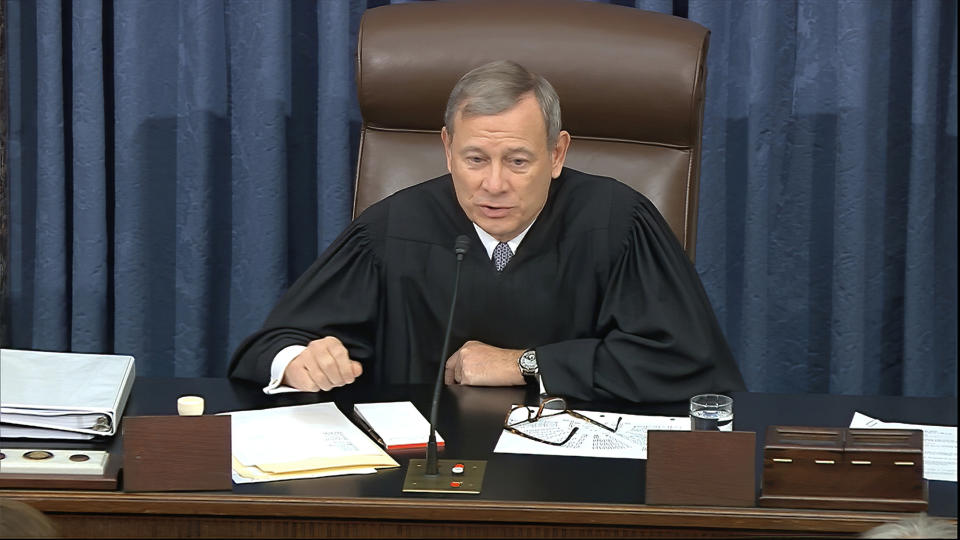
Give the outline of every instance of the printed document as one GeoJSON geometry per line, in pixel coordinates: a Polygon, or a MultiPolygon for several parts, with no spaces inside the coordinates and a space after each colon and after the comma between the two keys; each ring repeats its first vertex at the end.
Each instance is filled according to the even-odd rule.
{"type": "Polygon", "coordinates": [[[225,413],[232,415],[233,480],[237,483],[257,482],[348,474],[366,474],[374,472],[378,468],[400,466],[389,455],[358,428],[332,402],[225,413]]]}
{"type": "Polygon", "coordinates": [[[850,424],[849,428],[896,429],[923,430],[923,443],[924,479],[957,482],[957,427],[884,422],[870,417],[859,412],[855,412],[850,424]]]}
{"type": "MultiPolygon", "coordinates": [[[[647,459],[647,430],[691,430],[689,417],[647,416],[588,411],[575,411],[604,425],[615,426],[618,418],[622,419],[616,433],[608,431],[568,414],[558,414],[520,425],[515,428],[543,440],[562,441],[574,427],[578,428],[573,437],[561,447],[542,443],[503,430],[494,452],[505,453],[638,459],[647,459]]],[[[510,419],[511,423],[520,421],[528,415],[522,407],[512,412],[510,419]]]]}

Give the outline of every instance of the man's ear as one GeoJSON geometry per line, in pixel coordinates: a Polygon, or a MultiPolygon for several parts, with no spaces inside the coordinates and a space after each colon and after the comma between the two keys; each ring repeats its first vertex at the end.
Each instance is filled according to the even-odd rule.
{"type": "Polygon", "coordinates": [[[556,143],[551,153],[552,165],[552,170],[551,172],[552,178],[557,178],[561,173],[565,160],[566,154],[571,142],[571,138],[568,132],[564,131],[559,132],[556,143]]]}
{"type": "Polygon", "coordinates": [[[448,132],[445,126],[441,130],[441,137],[444,148],[447,164],[448,172],[452,173],[452,149],[451,151],[452,138],[448,132]]]}

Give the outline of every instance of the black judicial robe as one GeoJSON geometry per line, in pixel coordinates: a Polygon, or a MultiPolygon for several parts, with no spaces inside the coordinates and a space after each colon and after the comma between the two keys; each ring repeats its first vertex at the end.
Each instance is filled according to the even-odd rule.
{"type": "Polygon", "coordinates": [[[543,382],[550,393],[581,399],[624,399],[636,402],[681,401],[699,393],[744,390],[744,382],[720,329],[696,271],[660,213],[649,200],[622,182],[565,168],[552,182],[545,206],[504,271],[498,273],[457,200],[449,174],[400,191],[365,210],[283,296],[258,332],[241,344],[230,363],[229,376],[267,383],[273,357],[284,347],[332,335],[342,340],[352,358],[363,363],[364,375],[380,383],[429,383],[435,381],[455,275],[454,241],[458,234],[468,235],[472,243],[464,259],[449,354],[471,339],[510,349],[536,349],[543,382]]]}

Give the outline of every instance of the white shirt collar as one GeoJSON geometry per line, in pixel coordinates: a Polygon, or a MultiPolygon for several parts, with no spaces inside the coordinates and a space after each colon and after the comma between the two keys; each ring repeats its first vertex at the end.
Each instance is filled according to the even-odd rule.
{"type": "MultiPolygon", "coordinates": [[[[492,259],[494,249],[499,244],[499,240],[498,240],[485,231],[475,223],[473,223],[479,237],[487,252],[488,257],[492,259]]],[[[532,226],[533,222],[531,224],[510,241],[506,242],[514,254],[516,254],[519,246],[524,237],[532,226]]]]}

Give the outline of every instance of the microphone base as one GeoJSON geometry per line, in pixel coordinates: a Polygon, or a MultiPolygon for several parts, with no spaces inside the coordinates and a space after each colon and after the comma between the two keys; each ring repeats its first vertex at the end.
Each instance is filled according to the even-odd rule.
{"type": "Polygon", "coordinates": [[[425,476],[426,464],[426,459],[410,459],[402,491],[416,493],[454,493],[479,494],[482,486],[487,460],[460,460],[442,459],[438,460],[439,473],[435,476],[425,476]],[[451,470],[456,464],[462,464],[465,471],[461,474],[453,474],[451,470]]]}

